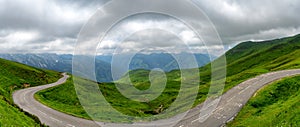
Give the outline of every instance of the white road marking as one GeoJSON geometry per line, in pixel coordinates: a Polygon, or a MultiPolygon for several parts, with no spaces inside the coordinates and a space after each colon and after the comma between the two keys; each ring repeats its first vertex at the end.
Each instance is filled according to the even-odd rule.
{"type": "Polygon", "coordinates": [[[235,120],[233,119],[238,115],[236,114],[228,120],[227,119],[226,123],[233,121],[231,120],[235,120]]]}
{"type": "Polygon", "coordinates": [[[41,107],[48,108],[48,107],[44,105],[40,105],[43,106],[41,107]]]}
{"type": "Polygon", "coordinates": [[[71,124],[67,124],[67,127],[75,127],[75,126],[71,124]]]}
{"type": "Polygon", "coordinates": [[[238,103],[238,107],[242,107],[243,105],[244,104],[238,103]]]}
{"type": "Polygon", "coordinates": [[[51,117],[49,118],[52,119],[52,120],[57,122],[61,123],[63,122],[55,118],[51,117]]]}
{"type": "Polygon", "coordinates": [[[42,111],[38,110],[39,112],[46,116],[48,115],[42,111]]]}
{"type": "Polygon", "coordinates": [[[192,121],[191,123],[193,123],[197,121],[201,122],[201,119],[205,119],[209,114],[205,114],[204,116],[199,117],[199,118],[192,121]]]}
{"type": "Polygon", "coordinates": [[[25,97],[26,97],[24,94],[23,99],[25,103],[26,101],[25,97]]]}
{"type": "Polygon", "coordinates": [[[252,86],[250,85],[248,86],[244,89],[237,94],[239,94],[243,93],[245,91],[252,86]]]}
{"type": "Polygon", "coordinates": [[[193,123],[201,120],[198,119],[200,118],[194,120],[190,123],[193,123]]]}
{"type": "Polygon", "coordinates": [[[217,113],[222,111],[223,109],[223,107],[219,107],[212,113],[217,113]]]}
{"type": "Polygon", "coordinates": [[[243,88],[241,86],[237,86],[236,89],[241,90],[243,88]]]}
{"type": "Polygon", "coordinates": [[[234,98],[236,97],[234,96],[232,97],[231,98],[227,100],[227,104],[229,102],[234,98]]]}

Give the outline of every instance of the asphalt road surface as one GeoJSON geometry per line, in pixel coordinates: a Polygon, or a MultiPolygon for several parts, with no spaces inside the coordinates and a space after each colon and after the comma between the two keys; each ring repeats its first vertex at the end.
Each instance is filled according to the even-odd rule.
{"type": "MultiPolygon", "coordinates": [[[[221,99],[216,109],[210,114],[205,114],[201,116],[199,115],[202,104],[193,109],[191,109],[189,113],[185,118],[185,119],[178,123],[176,127],[216,127],[225,126],[227,122],[228,122],[234,119],[234,118],[241,109],[254,94],[260,89],[264,86],[269,84],[272,82],[276,81],[285,77],[295,76],[300,74],[300,69],[295,69],[297,70],[287,70],[275,72],[267,73],[245,81],[236,86],[225,93],[219,98],[217,99],[221,99]],[[210,116],[206,119],[205,116],[210,116]],[[202,120],[205,119],[204,121],[202,120]]],[[[213,100],[212,103],[214,103],[213,100]]]]}
{"type": "MultiPolygon", "coordinates": [[[[184,118],[176,124],[175,122],[175,127],[216,127],[225,126],[226,123],[233,119],[241,109],[247,102],[256,92],[258,90],[264,86],[280,79],[300,74],[300,69],[295,70],[289,70],[267,73],[245,81],[236,86],[225,93],[220,97],[213,100],[208,103],[208,109],[211,109],[210,105],[212,106],[217,104],[217,108],[213,108],[212,112],[203,112],[203,104],[198,105],[198,106],[188,111],[184,118]]],[[[64,83],[68,77],[65,73],[64,75],[65,76],[55,83],[47,85],[35,87],[30,88],[17,91],[13,94],[13,98],[15,103],[20,107],[26,111],[34,115],[39,117],[42,122],[52,127],[92,127],[101,125],[102,126],[115,127],[119,126],[126,127],[168,127],[173,126],[174,122],[175,121],[182,116],[182,114],[172,117],[172,118],[149,122],[150,123],[136,123],[124,125],[99,122],[95,122],[79,118],[59,112],[45,106],[34,99],[34,94],[39,91],[45,89],[64,83]]]]}

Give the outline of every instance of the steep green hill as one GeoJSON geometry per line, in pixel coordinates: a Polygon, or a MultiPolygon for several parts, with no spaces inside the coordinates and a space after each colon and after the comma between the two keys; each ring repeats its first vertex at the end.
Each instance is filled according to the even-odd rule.
{"type": "Polygon", "coordinates": [[[231,82],[242,81],[256,75],[272,71],[276,71],[280,70],[300,68],[300,53],[299,55],[300,49],[300,35],[297,36],[274,40],[270,41],[256,42],[248,42],[242,43],[237,46],[226,53],[227,63],[228,63],[227,68],[227,87],[231,87],[236,84],[231,82]]]}
{"type": "MultiPolygon", "coordinates": [[[[222,57],[226,56],[227,62],[227,75],[225,88],[224,92],[238,84],[252,77],[268,72],[287,69],[300,68],[300,35],[297,36],[261,42],[245,42],[238,45],[229,51],[222,57]]],[[[133,116],[149,116],[157,114],[161,112],[161,109],[167,109],[177,97],[181,79],[179,70],[169,72],[165,74],[168,79],[166,88],[162,94],[155,100],[148,102],[140,102],[133,101],[123,96],[117,89],[114,84],[110,83],[99,84],[99,87],[104,94],[108,102],[116,109],[125,114],[133,116]]],[[[70,103],[68,102],[78,103],[78,100],[69,100],[63,96],[54,96],[58,93],[64,94],[74,90],[71,82],[63,87],[59,86],[39,93],[38,96],[43,103],[54,104],[45,100],[48,98],[57,98],[54,100],[67,100],[65,101],[55,101],[56,105],[49,105],[52,107],[59,110],[63,110],[62,106],[70,103]]],[[[199,68],[200,72],[200,79],[198,95],[194,105],[196,105],[204,101],[208,92],[210,86],[211,64],[206,65],[206,66],[199,68]]],[[[150,72],[146,70],[137,70],[127,73],[129,74],[134,85],[139,89],[145,89],[149,88],[150,84],[148,77],[150,72]]],[[[77,114],[76,112],[70,111],[70,113],[83,117],[87,115],[82,115],[84,111],[83,112],[79,105],[78,108],[72,110],[82,111],[77,114]]],[[[104,121],[118,121],[118,118],[115,119],[103,118],[104,121]]],[[[122,79],[117,83],[124,83],[128,79],[122,79]]],[[[189,81],[199,77],[190,76],[189,81]]],[[[76,96],[75,92],[71,92],[72,96],[76,96]]],[[[188,100],[190,95],[185,95],[188,100]]],[[[184,106],[186,102],[182,102],[182,106],[184,106]]],[[[214,61],[217,63],[220,58],[214,61]]]]}
{"type": "Polygon", "coordinates": [[[38,122],[39,122],[38,119],[33,116],[32,116],[27,113],[23,112],[13,104],[12,98],[12,94],[14,90],[25,88],[25,87],[41,85],[50,83],[54,82],[60,78],[60,74],[57,72],[50,71],[38,69],[21,64],[1,59],[0,60],[0,115],[0,126],[40,126],[38,122]]]}

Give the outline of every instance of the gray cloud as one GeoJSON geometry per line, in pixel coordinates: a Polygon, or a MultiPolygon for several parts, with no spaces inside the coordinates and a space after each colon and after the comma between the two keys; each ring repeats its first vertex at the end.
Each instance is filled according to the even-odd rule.
{"type": "MultiPolygon", "coordinates": [[[[118,1],[119,3],[109,4],[112,6],[102,8],[90,21],[86,29],[82,32],[81,36],[80,41],[82,41],[82,47],[87,47],[87,52],[92,53],[94,47],[90,46],[89,49],[87,45],[92,45],[91,40],[96,40],[101,36],[106,34],[106,32],[111,24],[125,17],[126,17],[125,21],[123,20],[113,27],[119,27],[118,30],[111,30],[108,39],[106,37],[103,42],[107,42],[105,48],[114,46],[116,42],[122,42],[125,37],[126,39],[129,35],[144,29],[160,29],[170,31],[178,37],[190,44],[195,43],[192,45],[197,46],[197,42],[201,44],[200,40],[195,39],[196,33],[191,29],[185,23],[194,27],[199,33],[206,43],[212,46],[218,44],[216,40],[219,39],[218,38],[210,24],[204,15],[194,13],[199,11],[197,8],[193,8],[193,5],[189,4],[185,1],[178,0],[174,3],[175,2],[170,0],[160,1],[154,1],[149,3],[145,1],[136,0],[132,0],[135,4],[134,5],[125,1],[118,1]],[[130,14],[135,14],[137,10],[139,12],[143,11],[150,12],[155,12],[153,13],[143,13],[142,15],[136,15],[130,16],[130,14]],[[164,12],[172,16],[170,17],[162,14],[154,13],[156,12],[164,12]],[[175,18],[171,17],[175,16],[175,18]]],[[[162,37],[162,39],[151,43],[156,46],[161,49],[161,43],[176,43],[169,39],[167,38],[170,36],[157,36],[157,38],[162,37]],[[168,40],[168,42],[164,42],[163,40],[168,40]]],[[[135,50],[140,47],[133,47],[127,45],[134,45],[133,41],[134,42],[140,44],[145,42],[144,46],[148,46],[146,40],[132,40],[132,37],[130,43],[123,46],[130,47],[135,50]]],[[[80,54],[85,51],[80,50],[80,54]]],[[[187,51],[185,50],[178,50],[181,51],[187,51]]],[[[220,50],[213,50],[216,51],[222,51],[220,50]]],[[[139,44],[134,46],[140,46],[139,44]]]]}
{"type": "Polygon", "coordinates": [[[99,0],[81,1],[83,0],[63,0],[65,1],[57,0],[53,1],[39,0],[29,0],[25,1],[21,0],[0,0],[0,18],[1,16],[0,25],[0,36],[2,52],[47,52],[70,53],[73,49],[78,34],[82,26],[88,19],[97,9],[103,1],[99,0]],[[61,47],[72,47],[72,49],[65,49],[65,51],[58,49],[54,45],[59,44],[57,43],[61,43],[61,47]],[[73,40],[72,44],[71,45],[70,40],[73,40]],[[50,48],[49,51],[45,46],[50,48]],[[53,47],[49,47],[51,44],[53,47]]]}
{"type": "Polygon", "coordinates": [[[221,36],[226,43],[230,43],[242,41],[247,40],[259,40],[275,38],[296,34],[300,32],[300,18],[298,12],[300,12],[300,1],[296,0],[254,0],[250,1],[228,0],[216,0],[212,1],[208,0],[200,0],[196,3],[205,11],[215,25],[221,36]],[[275,34],[270,34],[270,32],[273,33],[275,34]]]}
{"type": "MultiPolygon", "coordinates": [[[[71,53],[73,52],[77,36],[81,28],[89,18],[97,9],[105,4],[108,0],[15,0],[0,0],[0,44],[1,52],[42,52],[65,53],[71,53]]],[[[230,0],[191,0],[205,12],[215,26],[222,39],[225,44],[225,48],[230,47],[241,41],[254,40],[261,40],[270,39],[293,35],[300,33],[300,17],[298,13],[300,10],[300,1],[296,0],[254,0],[250,1],[230,0]]],[[[145,44],[145,46],[170,47],[167,45],[178,44],[178,39],[174,39],[172,35],[157,31],[151,34],[151,31],[146,31],[136,34],[125,41],[129,44],[131,44],[131,48],[141,48],[144,46],[132,44],[134,43],[145,44]],[[151,40],[152,36],[156,36],[155,41],[151,40]]],[[[121,29],[117,30],[118,35],[125,35],[128,29],[136,29],[138,24],[143,27],[150,22],[157,22],[163,27],[173,27],[178,34],[184,31],[186,36],[190,35],[189,31],[184,29],[180,24],[176,23],[172,19],[154,15],[150,16],[148,15],[128,22],[134,24],[131,28],[125,25],[120,27],[121,29]]],[[[117,10],[127,9],[138,5],[142,8],[153,7],[158,9],[162,9],[166,6],[176,8],[180,7],[185,8],[184,4],[179,6],[172,3],[160,4],[154,2],[162,3],[159,1],[152,1],[154,4],[141,3],[127,6],[120,4],[109,10],[102,10],[103,14],[98,17],[107,16],[118,15],[117,10]]],[[[211,45],[211,48],[220,48],[219,44],[214,46],[215,36],[211,36],[211,32],[206,29],[208,22],[195,20],[194,23],[202,24],[200,36],[205,36],[211,45]]],[[[201,43],[192,36],[189,37],[193,49],[201,49],[201,43]]],[[[107,40],[109,44],[106,47],[112,46],[117,37],[113,36],[107,40]]],[[[90,30],[91,36],[98,36],[97,32],[90,30]]],[[[88,35],[86,39],[97,41],[99,38],[89,38],[88,35]]],[[[181,15],[189,15],[185,12],[177,12],[181,15]]],[[[120,2],[129,2],[120,0],[120,2]]]]}

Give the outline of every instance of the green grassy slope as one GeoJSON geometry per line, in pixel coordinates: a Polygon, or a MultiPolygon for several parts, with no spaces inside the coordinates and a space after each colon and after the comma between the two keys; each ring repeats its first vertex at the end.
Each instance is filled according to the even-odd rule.
{"type": "Polygon", "coordinates": [[[250,99],[249,101],[233,121],[228,124],[228,126],[236,126],[259,127],[274,126],[291,127],[296,127],[300,126],[300,84],[299,79],[300,81],[300,76],[296,76],[298,77],[288,78],[271,84],[267,86],[258,92],[257,92],[255,96],[250,99]]]}
{"type": "Polygon", "coordinates": [[[25,65],[5,60],[1,59],[0,60],[0,115],[0,126],[40,126],[37,119],[27,113],[23,112],[19,109],[13,104],[12,95],[13,91],[15,90],[24,88],[24,84],[30,84],[30,86],[33,86],[46,84],[54,82],[60,78],[60,74],[57,72],[50,71],[33,68],[25,65]]]}
{"type": "MultiPolygon", "coordinates": [[[[172,101],[169,101],[169,103],[163,102],[169,99],[176,99],[176,95],[178,94],[179,84],[178,82],[170,81],[167,83],[169,84],[164,91],[164,94],[154,101],[146,102],[142,103],[131,100],[123,96],[120,92],[116,92],[116,86],[112,83],[99,84],[99,88],[100,88],[103,95],[105,95],[107,101],[118,111],[131,116],[140,116],[145,117],[160,113],[157,109],[158,109],[157,104],[161,104],[165,107],[169,106],[172,101]],[[128,107],[132,108],[128,110],[128,107]]],[[[72,78],[70,78],[65,84],[45,90],[39,92],[35,95],[36,99],[49,106],[57,110],[76,116],[89,119],[91,118],[85,112],[81,106],[77,97],[73,83],[72,78]]],[[[128,122],[131,120],[124,120],[124,118],[108,118],[105,116],[97,116],[103,121],[111,121],[124,122],[128,122]]],[[[101,108],[102,112],[112,113],[111,109],[107,108],[101,108]]],[[[80,80],[85,81],[84,78],[80,80]]],[[[100,105],[104,105],[101,103],[100,101],[100,105]]],[[[84,91],[86,90],[81,90],[84,91]]],[[[96,109],[99,110],[101,109],[96,109]]]]}
{"type": "Polygon", "coordinates": [[[73,84],[73,80],[71,76],[70,78],[68,78],[66,83],[63,84],[56,87],[50,88],[46,90],[43,90],[39,92],[35,95],[35,98],[45,104],[51,107],[55,107],[55,109],[60,110],[58,111],[69,113],[69,114],[86,118],[89,118],[85,111],[84,111],[82,106],[80,104],[78,98],[77,98],[75,89],[73,84]]]}
{"type": "MultiPolygon", "coordinates": [[[[245,42],[238,45],[226,53],[227,65],[227,76],[225,90],[224,92],[236,85],[250,78],[267,72],[287,69],[300,68],[300,35],[297,36],[274,40],[261,42],[245,42]]],[[[165,91],[155,100],[148,102],[139,102],[133,101],[121,95],[115,85],[110,83],[103,84],[99,84],[101,91],[105,93],[106,100],[117,110],[125,114],[133,116],[144,116],[144,117],[158,114],[159,109],[168,109],[171,103],[176,99],[178,92],[181,79],[180,75],[180,71],[176,70],[166,73],[168,81],[165,91]]],[[[210,84],[211,66],[208,64],[200,69],[200,79],[198,95],[194,105],[195,106],[205,100],[210,84]]],[[[143,90],[149,88],[150,83],[148,77],[150,71],[144,70],[137,70],[135,71],[131,71],[129,74],[134,85],[136,87],[143,90]]],[[[76,96],[75,92],[68,92],[74,90],[71,84],[67,84],[64,88],[58,87],[47,90],[38,94],[46,98],[51,95],[58,93],[67,93],[74,94],[70,96],[76,96]],[[54,93],[53,89],[58,89],[54,93]]],[[[57,105],[66,105],[69,101],[76,102],[76,100],[69,100],[63,96],[57,96],[57,98],[62,98],[68,102],[62,101],[56,101],[57,105]]],[[[54,108],[62,110],[62,106],[50,105],[54,108]]],[[[83,111],[78,114],[70,110],[71,114],[82,116],[83,111]]],[[[199,77],[190,76],[189,81],[199,77]]],[[[124,83],[127,79],[122,79],[118,82],[124,83]]],[[[40,100],[46,103],[51,103],[44,100],[40,100]]],[[[188,100],[190,95],[185,95],[188,100]]],[[[182,106],[186,105],[183,101],[182,106]]],[[[79,108],[75,110],[83,110],[79,108]]],[[[105,121],[110,119],[102,119],[105,121]]],[[[214,61],[218,63],[218,60],[214,61]]]]}
{"type": "Polygon", "coordinates": [[[250,42],[242,43],[226,53],[227,63],[228,63],[227,68],[227,72],[226,89],[228,89],[240,82],[254,76],[272,71],[276,71],[280,70],[300,68],[300,53],[299,55],[300,49],[300,35],[297,36],[286,38],[269,41],[261,42],[250,42]]]}

